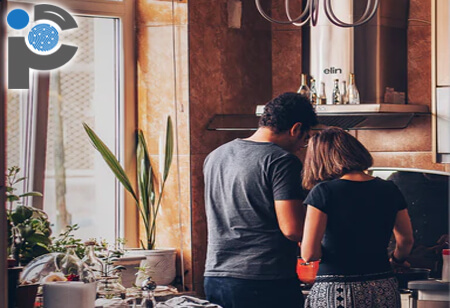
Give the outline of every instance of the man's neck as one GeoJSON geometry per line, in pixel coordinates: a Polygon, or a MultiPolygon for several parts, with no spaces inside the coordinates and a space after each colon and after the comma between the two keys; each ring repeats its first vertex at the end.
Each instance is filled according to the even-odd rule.
{"type": "Polygon", "coordinates": [[[271,130],[268,128],[264,127],[260,127],[256,132],[249,137],[244,139],[244,140],[248,140],[258,142],[271,142],[277,144],[279,143],[279,139],[277,135],[271,130]]]}
{"type": "Polygon", "coordinates": [[[254,134],[243,140],[248,140],[256,142],[271,142],[279,146],[287,151],[291,151],[289,148],[284,134],[276,134],[270,129],[266,127],[260,127],[254,134]]]}

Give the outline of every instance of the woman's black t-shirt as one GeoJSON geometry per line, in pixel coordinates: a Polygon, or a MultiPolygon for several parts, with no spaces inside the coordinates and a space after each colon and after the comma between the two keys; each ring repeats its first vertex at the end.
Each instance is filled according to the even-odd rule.
{"type": "Polygon", "coordinates": [[[308,195],[304,203],[314,207],[327,214],[327,226],[322,242],[322,257],[319,269],[318,275],[363,275],[387,272],[391,270],[387,249],[394,225],[397,212],[408,207],[401,192],[393,182],[377,178],[372,180],[362,182],[339,179],[323,182],[315,186],[308,195]]]}

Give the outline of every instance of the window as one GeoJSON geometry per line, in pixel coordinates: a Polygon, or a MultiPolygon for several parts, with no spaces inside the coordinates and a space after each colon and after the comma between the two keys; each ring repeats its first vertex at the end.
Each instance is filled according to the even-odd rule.
{"type": "MultiPolygon", "coordinates": [[[[73,14],[79,28],[61,32],[61,42],[78,46],[77,54],[68,64],[47,74],[35,74],[29,90],[8,91],[7,156],[7,166],[17,165],[23,168],[23,175],[28,177],[25,189],[43,192],[44,198],[28,200],[28,204],[44,208],[53,224],[53,234],[57,234],[68,224],[77,224],[81,227],[76,235],[84,239],[95,237],[105,239],[112,243],[116,237],[124,237],[125,224],[124,197],[123,190],[100,156],[91,145],[81,123],[88,123],[123,162],[127,156],[124,149],[134,143],[131,130],[135,128],[134,85],[134,32],[132,24],[133,1],[96,1],[79,3],[61,0],[59,4],[73,14]],[[124,109],[125,101],[130,102],[124,109]]],[[[132,222],[134,213],[130,212],[132,222]]]]}
{"type": "Polygon", "coordinates": [[[120,77],[116,75],[118,64],[116,52],[118,43],[117,30],[118,20],[113,18],[77,17],[79,27],[76,31],[72,31],[62,40],[79,46],[76,56],[66,67],[50,73],[50,88],[48,106],[48,123],[47,134],[44,195],[43,200],[44,208],[54,225],[54,231],[58,233],[70,224],[77,223],[80,227],[78,235],[83,238],[96,237],[106,238],[110,243],[122,234],[120,230],[123,222],[119,220],[120,190],[115,188],[115,177],[92,146],[82,126],[82,122],[88,123],[119,156],[123,147],[122,136],[122,114],[123,100],[119,99],[119,87],[120,77]]]}

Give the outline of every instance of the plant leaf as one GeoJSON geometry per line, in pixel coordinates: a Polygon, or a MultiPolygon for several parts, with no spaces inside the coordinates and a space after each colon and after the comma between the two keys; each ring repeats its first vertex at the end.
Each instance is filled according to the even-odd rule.
{"type": "Polygon", "coordinates": [[[8,195],[7,198],[7,200],[8,202],[17,201],[21,199],[16,195],[8,195]]]}
{"type": "Polygon", "coordinates": [[[116,177],[122,184],[127,191],[131,193],[136,202],[139,204],[139,200],[131,184],[131,182],[120,164],[117,159],[111,151],[97,135],[87,124],[83,122],[83,126],[91,141],[95,149],[100,153],[104,160],[116,177]]]}
{"type": "Polygon", "coordinates": [[[28,219],[33,215],[33,211],[28,207],[24,206],[20,205],[22,206],[17,206],[11,216],[14,223],[16,225],[23,222],[27,219],[28,219]]]}
{"type": "Polygon", "coordinates": [[[169,115],[167,119],[166,136],[165,159],[163,181],[167,181],[166,180],[168,176],[172,161],[173,155],[174,140],[173,139],[173,128],[171,118],[169,115]]]}
{"type": "Polygon", "coordinates": [[[27,240],[28,242],[33,243],[37,243],[35,244],[42,243],[46,245],[49,245],[51,242],[49,238],[43,234],[41,233],[35,232],[35,233],[28,237],[27,240]]]}
{"type": "Polygon", "coordinates": [[[140,199],[142,203],[142,210],[141,215],[145,225],[149,224],[148,223],[148,213],[150,209],[149,196],[147,190],[148,182],[151,181],[151,172],[149,173],[148,171],[151,166],[148,151],[145,140],[142,130],[138,130],[137,135],[137,148],[136,153],[137,163],[137,176],[139,193],[140,199]]]}
{"type": "Polygon", "coordinates": [[[36,244],[32,246],[32,256],[33,258],[39,256],[49,253],[49,249],[48,248],[45,244],[37,242],[36,244]]]}
{"type": "Polygon", "coordinates": [[[119,266],[116,266],[112,269],[115,271],[127,270],[126,269],[126,267],[121,265],[117,265],[119,266]]]}
{"type": "Polygon", "coordinates": [[[32,196],[40,197],[44,196],[39,192],[37,192],[31,191],[33,192],[29,192],[19,195],[19,197],[23,197],[32,196]]]}
{"type": "Polygon", "coordinates": [[[12,183],[15,184],[16,184],[26,179],[26,177],[22,177],[17,179],[12,183]]]}

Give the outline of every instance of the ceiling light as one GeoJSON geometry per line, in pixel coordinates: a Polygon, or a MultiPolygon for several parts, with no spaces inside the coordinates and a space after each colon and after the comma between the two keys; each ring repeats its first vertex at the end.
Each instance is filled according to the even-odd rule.
{"type": "Polygon", "coordinates": [[[331,23],[337,26],[346,28],[359,26],[366,23],[375,15],[379,5],[379,0],[368,0],[366,8],[363,14],[359,20],[353,23],[346,23],[339,19],[334,13],[332,5],[332,0],[306,0],[305,9],[298,17],[292,18],[290,10],[290,0],[285,0],[285,10],[288,20],[277,20],[269,16],[263,9],[260,3],[260,0],[255,0],[256,5],[258,10],[263,17],[272,23],[289,25],[290,24],[301,27],[311,21],[312,26],[316,26],[318,21],[319,11],[319,6],[323,4],[325,13],[331,23]]]}

